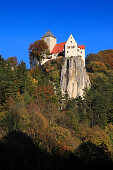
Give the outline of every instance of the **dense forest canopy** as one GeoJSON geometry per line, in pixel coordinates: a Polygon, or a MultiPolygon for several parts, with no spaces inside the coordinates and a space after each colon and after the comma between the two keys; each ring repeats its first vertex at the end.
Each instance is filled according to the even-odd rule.
{"type": "MultiPolygon", "coordinates": [[[[57,154],[61,156],[67,157],[70,153],[75,155],[79,157],[83,157],[89,159],[88,154],[83,149],[91,147],[89,155],[91,156],[94,152],[94,146],[98,148],[98,151],[103,150],[102,154],[109,155],[109,159],[112,159],[113,149],[113,50],[104,50],[106,51],[101,51],[96,54],[89,54],[86,59],[86,66],[87,72],[90,78],[91,84],[91,89],[84,89],[84,98],[78,97],[75,99],[69,99],[67,95],[62,97],[60,89],[60,73],[63,61],[63,58],[58,58],[57,60],[53,60],[49,61],[42,66],[37,66],[31,70],[27,70],[26,65],[22,60],[19,64],[16,57],[11,57],[6,60],[0,56],[0,139],[3,144],[9,139],[4,137],[13,132],[18,133],[22,133],[26,135],[31,138],[33,142],[40,150],[52,155],[57,154]]],[[[91,159],[95,159],[95,156],[91,159]]]]}

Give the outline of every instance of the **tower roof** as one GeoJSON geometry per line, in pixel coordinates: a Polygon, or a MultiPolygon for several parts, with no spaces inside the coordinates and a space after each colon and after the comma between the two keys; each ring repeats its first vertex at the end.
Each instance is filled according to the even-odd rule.
{"type": "Polygon", "coordinates": [[[48,33],[47,31],[44,36],[41,38],[47,37],[51,37],[56,38],[48,29],[48,33]]]}

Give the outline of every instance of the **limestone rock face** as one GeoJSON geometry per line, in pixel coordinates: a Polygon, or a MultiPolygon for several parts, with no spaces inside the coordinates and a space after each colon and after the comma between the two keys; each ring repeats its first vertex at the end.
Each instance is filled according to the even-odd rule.
{"type": "Polygon", "coordinates": [[[62,67],[61,74],[60,85],[62,93],[63,94],[67,93],[70,99],[71,98],[76,98],[78,96],[83,96],[84,92],[83,88],[90,88],[90,82],[88,74],[87,75],[86,70],[84,66],[83,60],[79,57],[69,57],[71,58],[66,58],[64,59],[64,63],[62,67]]]}

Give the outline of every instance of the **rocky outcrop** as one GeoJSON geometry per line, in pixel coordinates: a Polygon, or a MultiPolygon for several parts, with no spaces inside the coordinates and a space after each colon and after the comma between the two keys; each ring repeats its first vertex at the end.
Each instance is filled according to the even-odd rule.
{"type": "Polygon", "coordinates": [[[63,94],[67,93],[70,99],[71,98],[76,98],[78,96],[83,96],[84,92],[84,88],[90,88],[90,82],[88,74],[86,73],[86,69],[84,68],[84,64],[81,58],[79,57],[69,57],[71,58],[66,58],[64,59],[64,63],[62,67],[61,74],[60,86],[61,88],[62,94],[63,94]]]}

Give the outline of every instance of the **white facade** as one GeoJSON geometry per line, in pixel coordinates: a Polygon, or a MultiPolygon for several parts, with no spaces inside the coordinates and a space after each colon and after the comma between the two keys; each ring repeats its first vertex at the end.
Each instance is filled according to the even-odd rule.
{"type": "Polygon", "coordinates": [[[77,44],[73,36],[71,35],[73,34],[71,34],[65,45],[65,57],[77,56],[77,44]]]}
{"type": "Polygon", "coordinates": [[[78,56],[80,56],[84,62],[84,67],[85,65],[85,49],[83,49],[79,48],[77,43],[72,35],[73,34],[71,34],[65,45],[65,57],[78,56]]]}

